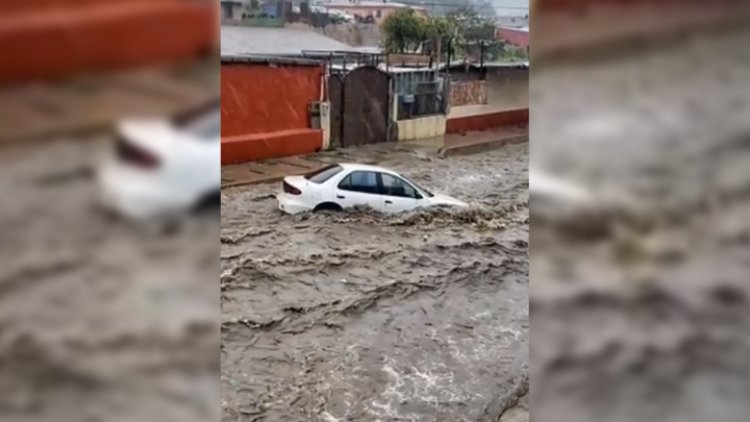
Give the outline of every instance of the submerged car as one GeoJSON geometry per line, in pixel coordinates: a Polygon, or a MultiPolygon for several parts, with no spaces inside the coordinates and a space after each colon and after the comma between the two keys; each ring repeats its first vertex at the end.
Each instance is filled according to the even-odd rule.
{"type": "Polygon", "coordinates": [[[384,213],[395,213],[433,206],[445,206],[466,207],[465,203],[449,196],[432,193],[405,177],[393,171],[381,167],[357,164],[333,164],[305,176],[288,176],[283,179],[282,190],[277,196],[278,208],[286,213],[293,214],[308,211],[331,210],[340,210],[357,206],[367,206],[384,213]]]}
{"type": "Polygon", "coordinates": [[[186,212],[199,207],[218,204],[220,200],[221,155],[220,136],[221,122],[219,104],[217,100],[171,119],[135,120],[123,121],[118,125],[112,154],[105,159],[97,174],[103,205],[109,210],[129,219],[140,220],[160,216],[186,212]]]}

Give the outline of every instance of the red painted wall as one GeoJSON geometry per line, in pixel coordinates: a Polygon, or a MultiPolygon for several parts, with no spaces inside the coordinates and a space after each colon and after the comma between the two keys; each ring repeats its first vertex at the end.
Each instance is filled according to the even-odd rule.
{"type": "Polygon", "coordinates": [[[236,163],[312,153],[320,150],[322,146],[322,130],[311,129],[308,114],[308,104],[313,101],[321,101],[321,83],[325,74],[325,65],[314,66],[284,65],[280,64],[231,63],[221,65],[222,164],[236,163]]]}
{"type": "Polygon", "coordinates": [[[447,120],[446,129],[446,133],[450,134],[457,133],[463,133],[471,131],[481,131],[506,126],[528,126],[529,120],[529,108],[518,108],[520,109],[498,111],[484,114],[451,118],[447,120]]]}
{"type": "Polygon", "coordinates": [[[0,84],[64,78],[76,74],[124,68],[193,58],[200,53],[206,53],[218,46],[218,9],[215,1],[147,0],[2,0],[0,4],[0,57],[4,58],[0,71],[0,84]]]}
{"type": "Polygon", "coordinates": [[[516,30],[512,28],[501,28],[503,27],[497,29],[497,37],[521,48],[528,49],[529,47],[529,32],[516,30]]]}
{"type": "Polygon", "coordinates": [[[319,101],[321,94],[321,82],[326,70],[324,66],[311,66],[252,64],[221,64],[222,137],[292,129],[309,128],[308,105],[311,101],[319,101]]]}

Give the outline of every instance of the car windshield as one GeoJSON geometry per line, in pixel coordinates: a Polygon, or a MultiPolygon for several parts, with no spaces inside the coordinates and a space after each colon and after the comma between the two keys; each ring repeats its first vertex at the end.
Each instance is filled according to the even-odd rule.
{"type": "Polygon", "coordinates": [[[402,175],[401,177],[415,187],[425,194],[429,197],[434,197],[434,194],[428,190],[424,188],[407,177],[402,175]]]}
{"type": "Polygon", "coordinates": [[[323,183],[329,179],[343,170],[343,168],[338,165],[331,165],[311,173],[305,176],[306,179],[312,182],[319,184],[323,183]]]}

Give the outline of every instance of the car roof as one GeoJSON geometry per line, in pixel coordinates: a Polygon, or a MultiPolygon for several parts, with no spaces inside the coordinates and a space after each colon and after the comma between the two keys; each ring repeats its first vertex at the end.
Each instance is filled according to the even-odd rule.
{"type": "Polygon", "coordinates": [[[345,170],[354,171],[370,171],[381,172],[395,175],[399,175],[399,173],[389,169],[383,167],[372,165],[352,163],[339,163],[338,165],[345,170]]]}

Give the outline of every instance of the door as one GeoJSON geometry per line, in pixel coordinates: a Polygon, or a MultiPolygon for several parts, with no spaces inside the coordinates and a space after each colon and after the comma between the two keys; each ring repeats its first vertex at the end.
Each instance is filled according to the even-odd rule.
{"type": "Polygon", "coordinates": [[[341,132],[342,147],[349,147],[359,145],[385,142],[389,141],[389,104],[389,92],[390,80],[388,74],[372,66],[364,66],[353,70],[346,75],[343,82],[343,122],[341,132]]]}
{"type": "Polygon", "coordinates": [[[386,212],[395,213],[411,210],[425,205],[425,200],[417,190],[417,189],[403,179],[399,177],[384,173],[379,173],[379,184],[382,195],[382,207],[386,212]]]}
{"type": "Polygon", "coordinates": [[[344,83],[342,77],[337,74],[331,74],[328,79],[328,96],[330,104],[330,146],[333,148],[342,148],[342,142],[343,112],[343,97],[344,83]]]}
{"type": "Polygon", "coordinates": [[[367,171],[353,171],[341,180],[337,186],[335,199],[342,207],[347,208],[353,207],[358,205],[363,206],[369,206],[378,211],[385,212],[382,197],[379,192],[378,181],[378,173],[367,171]]]}

